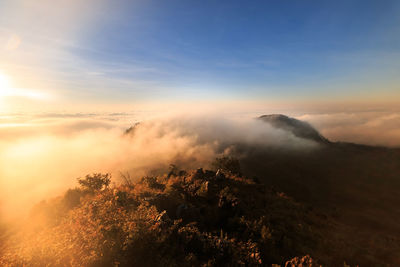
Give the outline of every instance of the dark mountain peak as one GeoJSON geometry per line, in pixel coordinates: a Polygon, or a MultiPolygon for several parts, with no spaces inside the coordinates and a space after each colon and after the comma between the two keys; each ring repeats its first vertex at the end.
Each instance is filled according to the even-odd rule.
{"type": "Polygon", "coordinates": [[[133,124],[133,125],[126,129],[124,134],[126,135],[130,135],[130,134],[132,135],[139,126],[140,124],[140,122],[137,122],[133,124]]]}
{"type": "Polygon", "coordinates": [[[295,119],[282,114],[271,114],[269,115],[263,115],[258,118],[259,119],[270,124],[274,128],[282,129],[289,132],[298,137],[315,141],[315,142],[327,144],[331,142],[324,137],[314,128],[307,122],[295,119]]]}

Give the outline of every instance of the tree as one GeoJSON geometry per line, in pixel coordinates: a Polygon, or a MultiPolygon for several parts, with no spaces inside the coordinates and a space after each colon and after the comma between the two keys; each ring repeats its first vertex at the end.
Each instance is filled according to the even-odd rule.
{"type": "Polygon", "coordinates": [[[78,182],[83,189],[91,192],[100,191],[106,189],[109,185],[111,181],[111,174],[94,173],[90,175],[86,175],[85,178],[78,178],[78,182]]]}

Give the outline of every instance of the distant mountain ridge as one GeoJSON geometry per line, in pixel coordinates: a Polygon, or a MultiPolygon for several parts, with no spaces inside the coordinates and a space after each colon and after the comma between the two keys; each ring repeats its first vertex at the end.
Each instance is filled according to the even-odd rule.
{"type": "Polygon", "coordinates": [[[268,123],[274,128],[281,129],[287,131],[291,133],[297,137],[312,140],[319,143],[329,144],[331,143],[328,139],[323,136],[314,128],[307,122],[295,119],[282,114],[271,114],[269,115],[261,115],[258,119],[268,123]]]}

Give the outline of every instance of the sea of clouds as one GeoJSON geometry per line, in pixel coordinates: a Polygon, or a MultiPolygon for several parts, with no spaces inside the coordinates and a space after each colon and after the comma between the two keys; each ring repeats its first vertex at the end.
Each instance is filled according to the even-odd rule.
{"type": "MultiPolygon", "coordinates": [[[[265,149],[277,148],[296,151],[317,148],[318,144],[311,141],[298,138],[289,133],[271,127],[267,124],[254,118],[262,114],[229,115],[219,116],[214,114],[176,115],[163,116],[147,112],[131,112],[133,113],[78,114],[9,114],[0,116],[0,200],[2,217],[11,217],[28,212],[31,205],[43,199],[50,198],[58,195],[66,189],[76,186],[76,178],[95,172],[111,173],[117,183],[120,173],[128,173],[134,178],[146,175],[155,175],[168,169],[170,163],[185,169],[191,169],[201,167],[208,167],[215,157],[231,153],[235,148],[234,144],[238,144],[265,149]],[[125,130],[137,122],[141,123],[129,135],[125,134],[125,130]]],[[[357,113],[301,114],[294,117],[309,122],[331,141],[344,141],[375,145],[400,146],[400,114],[385,112],[361,112],[357,113]]]]}

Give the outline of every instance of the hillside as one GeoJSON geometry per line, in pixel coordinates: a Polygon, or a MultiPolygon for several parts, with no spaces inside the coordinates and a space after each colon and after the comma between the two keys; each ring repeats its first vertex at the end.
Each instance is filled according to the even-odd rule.
{"type": "MultiPolygon", "coordinates": [[[[343,243],[343,248],[333,248],[331,253],[347,259],[345,262],[362,266],[398,266],[400,262],[400,227],[397,222],[400,218],[400,212],[398,205],[400,198],[397,193],[400,189],[400,149],[368,146],[341,142],[325,142],[326,138],[321,136],[320,149],[297,153],[288,153],[284,151],[253,150],[249,153],[241,154],[241,161],[243,173],[250,177],[260,177],[261,182],[286,193],[307,206],[326,214],[334,224],[334,228],[326,238],[336,239],[343,243]]],[[[306,126],[307,131],[303,131],[303,125],[289,120],[284,119],[279,126],[293,132],[301,132],[303,137],[315,140],[319,134],[316,130],[312,131],[306,126]],[[293,128],[296,124],[301,126],[293,128]],[[289,126],[284,124],[290,122],[289,126]]]]}
{"type": "MultiPolygon", "coordinates": [[[[277,264],[293,263],[308,262],[312,265],[312,259],[307,254],[314,251],[322,239],[320,226],[325,224],[325,219],[310,211],[284,194],[270,189],[249,179],[234,174],[226,169],[218,172],[200,169],[188,173],[172,168],[169,174],[158,177],[145,177],[134,184],[126,176],[125,185],[110,187],[110,176],[98,174],[89,175],[79,181],[80,187],[67,191],[64,196],[39,204],[33,209],[29,222],[30,226],[7,242],[7,249],[0,259],[1,266],[197,266],[253,266],[277,264]]],[[[219,163],[227,163],[226,158],[219,163]]]]}
{"type": "MultiPolygon", "coordinates": [[[[253,177],[262,184],[285,193],[309,208],[326,216],[331,224],[331,228],[324,237],[335,243],[322,261],[337,266],[346,262],[352,265],[369,266],[380,266],[384,265],[395,266],[400,265],[400,226],[396,222],[400,220],[400,211],[398,207],[400,200],[397,193],[400,189],[400,149],[380,147],[330,141],[308,123],[280,114],[258,116],[257,121],[261,121],[282,132],[302,140],[316,144],[312,149],[300,149],[292,148],[293,143],[287,145],[281,144],[277,146],[263,144],[264,139],[257,143],[242,142],[234,143],[216,139],[221,144],[219,150],[224,151],[229,148],[229,155],[239,159],[242,172],[246,177],[253,177]]],[[[134,126],[138,130],[140,124],[134,126]]]]}

